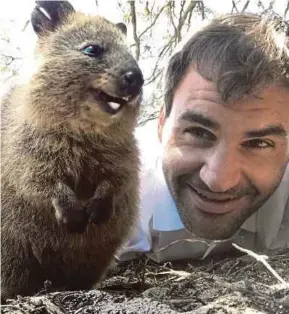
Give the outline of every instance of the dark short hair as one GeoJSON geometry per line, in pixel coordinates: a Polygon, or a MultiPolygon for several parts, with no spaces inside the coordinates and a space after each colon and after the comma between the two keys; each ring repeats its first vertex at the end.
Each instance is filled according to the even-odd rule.
{"type": "Polygon", "coordinates": [[[287,45],[288,41],[286,34],[286,26],[281,19],[271,19],[252,14],[227,14],[213,20],[206,26],[194,34],[182,47],[182,48],[171,57],[165,72],[164,85],[164,100],[166,112],[166,116],[170,115],[174,93],[179,84],[189,69],[193,66],[196,71],[206,79],[215,83],[223,101],[228,102],[239,99],[247,94],[252,94],[257,93],[265,87],[277,82],[289,86],[288,70],[289,64],[289,58],[287,45]]]}

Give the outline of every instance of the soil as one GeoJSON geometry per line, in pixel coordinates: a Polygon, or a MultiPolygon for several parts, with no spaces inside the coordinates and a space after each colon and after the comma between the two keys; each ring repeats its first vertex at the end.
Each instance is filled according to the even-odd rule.
{"type": "Polygon", "coordinates": [[[140,259],[119,265],[109,271],[106,277],[95,290],[85,291],[74,291],[48,292],[50,286],[46,283],[45,290],[33,297],[18,297],[1,306],[1,313],[56,314],[81,314],[108,313],[112,314],[155,313],[225,314],[242,313],[246,314],[269,313],[280,314],[289,313],[289,249],[271,252],[266,260],[281,278],[277,280],[263,264],[255,258],[246,254],[240,254],[216,256],[202,261],[184,261],[173,263],[157,264],[145,258],[140,259]],[[281,282],[282,278],[287,283],[281,282]]]}

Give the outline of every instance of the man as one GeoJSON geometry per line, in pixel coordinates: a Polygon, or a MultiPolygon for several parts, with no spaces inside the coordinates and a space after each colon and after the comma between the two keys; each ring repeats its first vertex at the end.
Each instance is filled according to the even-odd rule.
{"type": "Polygon", "coordinates": [[[158,124],[158,143],[154,147],[151,135],[147,133],[146,127],[138,132],[143,164],[141,187],[140,219],[135,233],[122,253],[121,258],[126,259],[132,258],[132,253],[146,252],[149,257],[159,262],[169,260],[188,258],[204,258],[210,253],[229,250],[234,242],[254,250],[289,246],[289,55],[287,45],[286,31],[280,21],[268,21],[256,15],[236,14],[217,18],[193,35],[171,58],[166,70],[164,90],[164,104],[161,109],[158,124]]]}

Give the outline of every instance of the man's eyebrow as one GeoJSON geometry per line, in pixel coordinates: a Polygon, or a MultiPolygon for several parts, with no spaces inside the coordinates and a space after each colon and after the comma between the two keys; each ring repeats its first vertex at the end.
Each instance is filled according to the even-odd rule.
{"type": "Polygon", "coordinates": [[[220,129],[220,127],[219,123],[218,123],[212,119],[201,113],[193,112],[195,111],[188,111],[190,110],[186,111],[180,116],[180,120],[185,120],[185,121],[197,123],[202,125],[206,127],[216,131],[220,129]]]}
{"type": "Polygon", "coordinates": [[[269,126],[263,129],[257,130],[251,130],[246,132],[245,135],[247,137],[259,137],[272,136],[276,136],[287,137],[288,135],[286,131],[283,127],[282,125],[269,125],[269,126]]]}

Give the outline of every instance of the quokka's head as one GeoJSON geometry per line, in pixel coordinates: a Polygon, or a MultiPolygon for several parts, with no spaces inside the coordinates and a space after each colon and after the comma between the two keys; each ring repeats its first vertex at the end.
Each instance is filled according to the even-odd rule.
{"type": "Polygon", "coordinates": [[[75,12],[70,3],[66,1],[37,1],[31,16],[32,27],[38,36],[37,53],[41,60],[39,67],[30,82],[31,88],[32,109],[46,119],[50,119],[59,123],[63,120],[77,127],[82,127],[86,129],[94,125],[103,126],[109,126],[114,123],[118,123],[136,119],[141,99],[143,80],[143,75],[137,63],[128,50],[125,44],[126,26],[122,23],[114,24],[99,16],[90,16],[75,12]]]}

